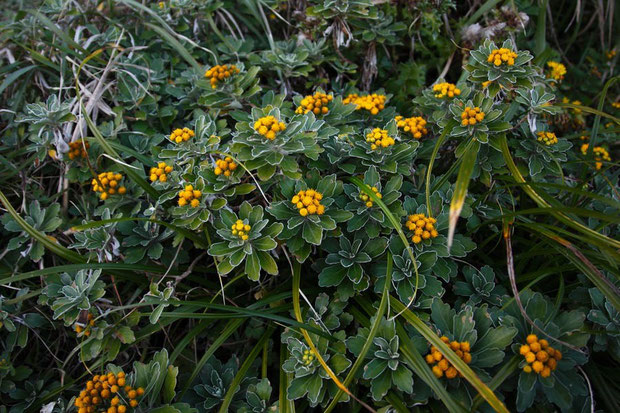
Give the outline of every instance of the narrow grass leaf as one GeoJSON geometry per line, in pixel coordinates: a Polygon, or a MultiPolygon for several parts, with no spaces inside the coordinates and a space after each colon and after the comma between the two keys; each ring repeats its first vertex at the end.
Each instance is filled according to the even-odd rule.
{"type": "Polygon", "coordinates": [[[458,173],[450,206],[449,217],[449,227],[447,244],[449,249],[452,244],[457,222],[464,204],[472,172],[474,168],[480,146],[480,144],[477,140],[473,139],[468,145],[462,157],[463,159],[458,173]]]}

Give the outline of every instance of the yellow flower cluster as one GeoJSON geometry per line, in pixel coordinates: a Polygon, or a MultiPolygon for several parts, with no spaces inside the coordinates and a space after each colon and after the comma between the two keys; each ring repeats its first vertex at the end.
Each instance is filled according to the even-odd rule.
{"type": "Polygon", "coordinates": [[[250,225],[246,224],[240,219],[238,219],[231,227],[232,234],[239,237],[240,238],[244,241],[248,240],[248,235],[247,235],[251,229],[250,225]]]}
{"type": "Polygon", "coordinates": [[[344,104],[356,104],[356,110],[364,109],[368,111],[373,115],[377,115],[380,111],[384,109],[385,107],[386,96],[374,93],[368,95],[360,96],[357,94],[349,94],[343,101],[344,104]]]}
{"type": "Polygon", "coordinates": [[[229,177],[233,171],[239,166],[235,163],[231,157],[225,157],[224,159],[220,159],[216,160],[216,167],[214,170],[215,175],[222,175],[229,177]]]}
{"type": "Polygon", "coordinates": [[[307,349],[306,351],[305,349],[302,358],[303,362],[304,360],[305,365],[310,365],[313,361],[315,357],[314,358],[314,353],[311,349],[307,349]]]}
{"type": "Polygon", "coordinates": [[[492,51],[488,57],[487,61],[494,64],[495,66],[499,66],[504,63],[510,66],[514,65],[516,59],[518,55],[514,52],[509,49],[505,48],[499,48],[501,49],[496,49],[492,51]]]}
{"type": "Polygon", "coordinates": [[[434,226],[436,219],[431,217],[426,217],[425,214],[420,213],[418,214],[409,215],[406,224],[407,229],[414,232],[414,235],[412,237],[412,241],[417,244],[424,240],[437,237],[438,233],[434,226]]]}
{"type": "Polygon", "coordinates": [[[75,330],[77,334],[84,332],[84,336],[88,337],[91,333],[91,327],[93,327],[95,323],[94,317],[90,312],[88,315],[88,321],[87,326],[83,327],[77,324],[74,326],[75,330]]]}
{"type": "Polygon", "coordinates": [[[370,142],[372,150],[376,150],[382,148],[386,148],[395,144],[395,140],[392,137],[388,136],[388,131],[384,129],[375,128],[366,135],[366,142],[370,142]]]}
{"type": "Polygon", "coordinates": [[[435,92],[435,97],[441,99],[446,97],[451,98],[461,95],[461,90],[455,86],[455,84],[444,82],[438,83],[433,86],[433,92],[435,92]]]}
{"type": "Polygon", "coordinates": [[[616,109],[620,109],[620,101],[618,102],[614,102],[612,103],[612,107],[616,109]]]}
{"type": "Polygon", "coordinates": [[[153,182],[158,181],[162,182],[166,182],[168,173],[172,172],[173,167],[168,165],[164,162],[159,162],[157,167],[152,167],[149,172],[150,176],[150,180],[153,182]]]}
{"type": "Polygon", "coordinates": [[[182,207],[189,203],[192,208],[198,207],[200,203],[199,199],[202,195],[201,191],[194,189],[192,185],[186,185],[184,189],[179,192],[178,205],[182,207]]]}
{"type": "Polygon", "coordinates": [[[205,77],[210,79],[211,86],[214,90],[217,86],[218,82],[226,79],[235,74],[239,73],[239,69],[234,65],[226,64],[224,65],[217,65],[210,68],[205,72],[205,77]]]}
{"type": "MultiPolygon", "coordinates": [[[[608,152],[605,148],[598,146],[593,147],[593,152],[595,160],[595,165],[597,170],[600,170],[602,166],[602,162],[605,161],[610,162],[611,160],[610,156],[608,152]]],[[[581,151],[583,155],[586,155],[589,147],[589,143],[584,143],[581,147],[581,151]]]]}
{"type": "Polygon", "coordinates": [[[419,139],[428,133],[428,131],[426,127],[427,121],[419,116],[416,117],[404,118],[400,115],[395,117],[396,122],[398,127],[402,129],[405,132],[409,132],[415,139],[419,139]]]}
{"type": "Polygon", "coordinates": [[[616,50],[615,49],[609,50],[611,51],[606,52],[606,56],[608,60],[610,60],[614,58],[616,54],[616,50]]]}
{"type": "Polygon", "coordinates": [[[300,105],[296,110],[296,114],[305,114],[311,111],[316,115],[323,114],[327,114],[329,110],[327,106],[329,102],[333,101],[333,95],[328,95],[322,92],[317,92],[312,95],[307,95],[301,100],[300,105]]]}
{"type": "Polygon", "coordinates": [[[526,339],[527,344],[521,345],[519,352],[525,359],[528,364],[522,368],[524,372],[529,373],[534,372],[545,378],[550,376],[552,371],[556,369],[558,360],[559,362],[562,358],[562,353],[558,350],[556,350],[549,345],[548,341],[544,339],[538,340],[538,337],[534,334],[529,334],[526,339]]]}
{"type": "Polygon", "coordinates": [[[137,407],[139,403],[137,399],[145,394],[142,387],[135,389],[126,384],[125,372],[120,372],[116,375],[110,372],[106,375],[94,375],[91,380],[87,381],[85,388],[81,391],[74,404],[78,409],[78,413],[92,413],[96,412],[115,413],[126,413],[128,409],[137,407]]]}
{"type": "Polygon", "coordinates": [[[461,115],[462,120],[461,122],[462,126],[474,125],[477,123],[482,121],[485,117],[485,113],[478,107],[470,108],[472,107],[467,106],[464,110],[461,115]]]}
{"type": "Polygon", "coordinates": [[[170,140],[177,143],[180,143],[188,140],[195,135],[194,131],[186,127],[182,129],[179,128],[174,130],[170,136],[170,140]]]}
{"type": "MultiPolygon", "coordinates": [[[[457,375],[462,376],[450,362],[446,359],[442,355],[435,346],[431,346],[430,353],[425,356],[426,362],[430,365],[435,364],[432,368],[433,373],[437,378],[441,378],[445,374],[446,378],[453,379],[457,377],[457,375]]],[[[442,335],[441,340],[447,345],[467,364],[471,363],[472,357],[470,351],[470,344],[466,340],[465,342],[449,341],[448,337],[442,335]]]]}
{"type": "Polygon", "coordinates": [[[553,61],[549,61],[548,63],[547,61],[547,66],[551,69],[550,73],[550,77],[558,81],[564,80],[564,76],[567,72],[566,67],[561,63],[553,61]]]}
{"type": "MultiPolygon", "coordinates": [[[[374,205],[372,201],[368,195],[364,193],[360,192],[360,199],[365,203],[366,207],[370,208],[374,205]]],[[[382,194],[378,191],[377,187],[373,186],[371,189],[379,199],[382,199],[382,194]]]]}
{"type": "MultiPolygon", "coordinates": [[[[562,102],[563,103],[570,103],[574,105],[581,105],[582,103],[581,101],[577,100],[575,100],[571,102],[567,97],[563,97],[562,102]]],[[[581,114],[582,112],[583,111],[579,108],[571,108],[572,112],[576,114],[581,114]]]]}
{"type": "Polygon", "coordinates": [[[308,215],[322,215],[325,211],[325,207],[320,202],[323,198],[322,194],[313,189],[308,189],[306,190],[301,190],[291,199],[291,203],[299,210],[299,214],[304,217],[308,215]]]}
{"type": "Polygon", "coordinates": [[[259,119],[254,123],[254,130],[261,135],[270,140],[274,140],[278,132],[285,131],[286,127],[285,123],[278,121],[275,117],[270,115],[259,119]]]}
{"type": "Polygon", "coordinates": [[[87,157],[87,151],[90,146],[88,142],[84,142],[84,145],[80,139],[79,141],[69,143],[69,148],[68,156],[70,160],[81,157],[82,159],[87,157]]]}
{"type": "Polygon", "coordinates": [[[548,146],[556,144],[558,140],[554,132],[547,132],[541,131],[537,133],[538,137],[538,141],[543,143],[548,146]]]}
{"type": "Polygon", "coordinates": [[[91,181],[92,191],[101,193],[99,196],[101,200],[106,200],[109,195],[113,195],[117,193],[121,195],[126,194],[126,189],[123,185],[119,187],[120,182],[123,177],[120,173],[108,172],[103,172],[97,175],[99,176],[91,181]]]}

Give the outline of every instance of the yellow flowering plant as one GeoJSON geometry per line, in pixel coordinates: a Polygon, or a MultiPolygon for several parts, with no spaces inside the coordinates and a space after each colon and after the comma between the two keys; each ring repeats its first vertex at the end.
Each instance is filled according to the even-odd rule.
{"type": "MultiPolygon", "coordinates": [[[[355,215],[347,223],[347,232],[354,232],[358,231],[366,233],[372,239],[376,237],[381,233],[387,233],[391,231],[391,224],[380,207],[374,203],[370,197],[357,186],[349,183],[344,183],[344,191],[350,200],[346,205],[346,209],[355,215]]],[[[381,181],[381,176],[378,170],[375,166],[370,166],[363,176],[363,181],[381,200],[391,213],[397,216],[402,214],[402,204],[399,199],[401,194],[399,191],[403,182],[401,175],[394,175],[384,185],[381,181]]]]}
{"type": "Polygon", "coordinates": [[[512,126],[510,123],[503,121],[501,117],[503,113],[501,109],[495,106],[492,98],[485,97],[483,93],[477,93],[472,99],[465,101],[456,98],[449,107],[450,113],[454,116],[451,125],[447,119],[439,123],[444,127],[448,127],[452,126],[450,130],[450,136],[454,137],[471,136],[481,143],[488,143],[489,135],[500,133],[510,129],[512,126]]]}
{"type": "Polygon", "coordinates": [[[320,245],[325,236],[325,232],[336,229],[336,224],[350,219],[354,215],[333,205],[333,197],[343,192],[342,183],[336,180],[336,175],[332,174],[321,178],[317,170],[316,173],[304,180],[298,180],[286,179],[282,181],[280,190],[284,200],[273,202],[266,211],[280,221],[286,221],[286,225],[279,237],[287,242],[287,246],[300,262],[304,262],[310,253],[312,245],[320,245]]]}
{"type": "MultiPolygon", "coordinates": [[[[293,115],[288,121],[279,108],[271,105],[266,105],[263,109],[253,108],[251,114],[240,113],[231,144],[231,149],[238,154],[238,158],[250,170],[256,170],[258,176],[262,181],[271,178],[279,169],[285,175],[292,178],[300,178],[299,165],[292,155],[298,154],[315,161],[323,150],[317,144],[317,139],[324,137],[326,133],[335,133],[321,127],[323,122],[316,119],[312,112],[293,115]],[[277,132],[272,128],[276,128],[277,132]]],[[[273,97],[273,103],[281,105],[282,97],[273,97]]]]}
{"type": "Polygon", "coordinates": [[[174,218],[172,222],[176,226],[187,227],[196,230],[202,227],[211,218],[211,211],[219,210],[227,204],[226,199],[222,197],[208,196],[205,191],[207,187],[205,180],[202,178],[196,178],[186,174],[185,179],[191,179],[182,184],[175,191],[174,189],[163,194],[158,201],[162,204],[168,205],[167,201],[174,199],[176,206],[171,207],[169,211],[174,218]]]}
{"type": "Polygon", "coordinates": [[[400,138],[396,122],[393,118],[382,128],[365,129],[362,136],[355,140],[350,156],[361,160],[361,166],[369,167],[374,166],[387,173],[395,173],[406,174],[410,163],[414,157],[416,150],[420,144],[417,140],[410,139],[406,141],[400,138]]]}
{"type": "MultiPolygon", "coordinates": [[[[434,298],[431,305],[430,319],[438,336],[443,343],[447,345],[452,356],[458,357],[484,380],[490,380],[494,371],[504,358],[506,349],[512,342],[517,332],[516,327],[500,325],[492,319],[490,309],[486,303],[478,306],[465,305],[459,310],[453,308],[448,304],[443,302],[438,298],[434,298]]],[[[430,343],[416,332],[410,335],[412,344],[420,354],[434,376],[455,391],[465,391],[466,383],[455,367],[447,360],[446,353],[430,343]]],[[[426,383],[417,383],[413,389],[422,392],[426,389],[426,383]]]]}
{"type": "Polygon", "coordinates": [[[245,263],[244,270],[248,277],[255,282],[259,280],[261,270],[271,275],[278,275],[278,267],[270,252],[276,248],[277,243],[274,239],[280,234],[283,228],[283,224],[278,222],[271,222],[263,217],[264,213],[263,209],[260,205],[252,206],[247,202],[243,202],[240,206],[238,215],[226,209],[221,209],[214,223],[217,233],[223,240],[212,244],[208,250],[209,254],[217,258],[218,262],[217,269],[219,274],[224,275],[229,273],[236,267],[245,263]]]}
{"type": "Polygon", "coordinates": [[[558,163],[562,163],[568,161],[568,156],[567,151],[571,149],[573,145],[571,141],[551,131],[541,130],[536,133],[534,138],[530,139],[524,139],[520,142],[520,146],[515,150],[515,156],[520,158],[527,159],[529,172],[532,177],[539,178],[546,174],[553,174],[558,172],[558,163]]]}
{"type": "Polygon", "coordinates": [[[547,64],[550,70],[548,76],[552,79],[556,81],[562,81],[567,72],[566,67],[561,63],[553,61],[548,61],[547,64]]]}
{"type": "Polygon", "coordinates": [[[542,395],[562,409],[570,409],[575,399],[588,394],[584,379],[576,367],[585,363],[589,357],[579,350],[588,342],[589,335],[584,329],[585,314],[578,310],[561,313],[555,311],[553,301],[539,293],[528,291],[521,291],[521,302],[527,316],[537,327],[532,326],[529,321],[525,320],[517,304],[513,301],[506,307],[502,319],[505,326],[513,326],[519,330],[512,345],[514,356],[518,363],[519,374],[518,379],[517,410],[522,411],[530,407],[542,395]]]}
{"type": "Polygon", "coordinates": [[[469,80],[476,83],[490,82],[486,89],[489,95],[493,97],[497,95],[502,89],[509,90],[519,87],[523,87],[528,88],[532,86],[531,80],[533,76],[538,76],[534,68],[527,65],[534,57],[526,50],[517,50],[512,40],[506,39],[499,48],[493,41],[487,39],[477,49],[470,51],[470,58],[466,66],[469,73],[469,80]]]}

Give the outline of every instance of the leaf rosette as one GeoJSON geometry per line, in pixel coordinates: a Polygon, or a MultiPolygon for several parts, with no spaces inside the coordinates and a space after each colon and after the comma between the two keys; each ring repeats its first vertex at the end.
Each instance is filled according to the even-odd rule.
{"type": "Polygon", "coordinates": [[[227,209],[220,210],[219,217],[214,223],[217,233],[224,241],[213,243],[207,252],[216,257],[220,260],[217,266],[218,272],[223,275],[227,274],[241,264],[245,262],[244,271],[251,280],[258,281],[261,270],[275,276],[278,272],[277,264],[269,252],[277,248],[277,243],[274,238],[278,236],[283,228],[283,224],[276,222],[271,224],[268,219],[264,219],[264,212],[262,207],[258,205],[252,207],[247,201],[240,205],[238,215],[227,209]],[[241,221],[244,229],[249,227],[248,231],[243,233],[248,237],[244,240],[235,228],[241,221]]]}

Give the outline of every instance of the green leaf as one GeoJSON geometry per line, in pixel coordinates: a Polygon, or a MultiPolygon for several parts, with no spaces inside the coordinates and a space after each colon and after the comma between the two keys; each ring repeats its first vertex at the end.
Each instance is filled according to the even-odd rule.
{"type": "Polygon", "coordinates": [[[256,281],[260,278],[260,262],[257,254],[254,253],[247,256],[245,263],[245,270],[247,275],[251,280],[256,281]]]}
{"type": "Polygon", "coordinates": [[[452,244],[457,221],[462,210],[470,180],[471,174],[475,166],[476,160],[480,146],[479,142],[473,139],[469,144],[462,157],[462,161],[459,170],[450,207],[448,239],[448,248],[450,248],[452,244]]]}
{"type": "Polygon", "coordinates": [[[260,267],[264,270],[271,275],[278,275],[278,269],[277,264],[273,257],[269,253],[261,251],[256,251],[260,262],[260,267]]]}
{"type": "Polygon", "coordinates": [[[167,373],[164,382],[162,390],[162,401],[165,403],[170,403],[173,399],[176,393],[175,390],[177,382],[177,377],[179,369],[173,366],[168,366],[167,373]]]}
{"type": "Polygon", "coordinates": [[[257,249],[261,251],[268,251],[272,250],[277,247],[277,243],[270,237],[263,237],[252,241],[252,245],[257,249]]]}
{"type": "Polygon", "coordinates": [[[306,220],[303,225],[302,238],[307,242],[314,245],[320,245],[322,238],[323,230],[321,226],[310,221],[306,220]]]}

